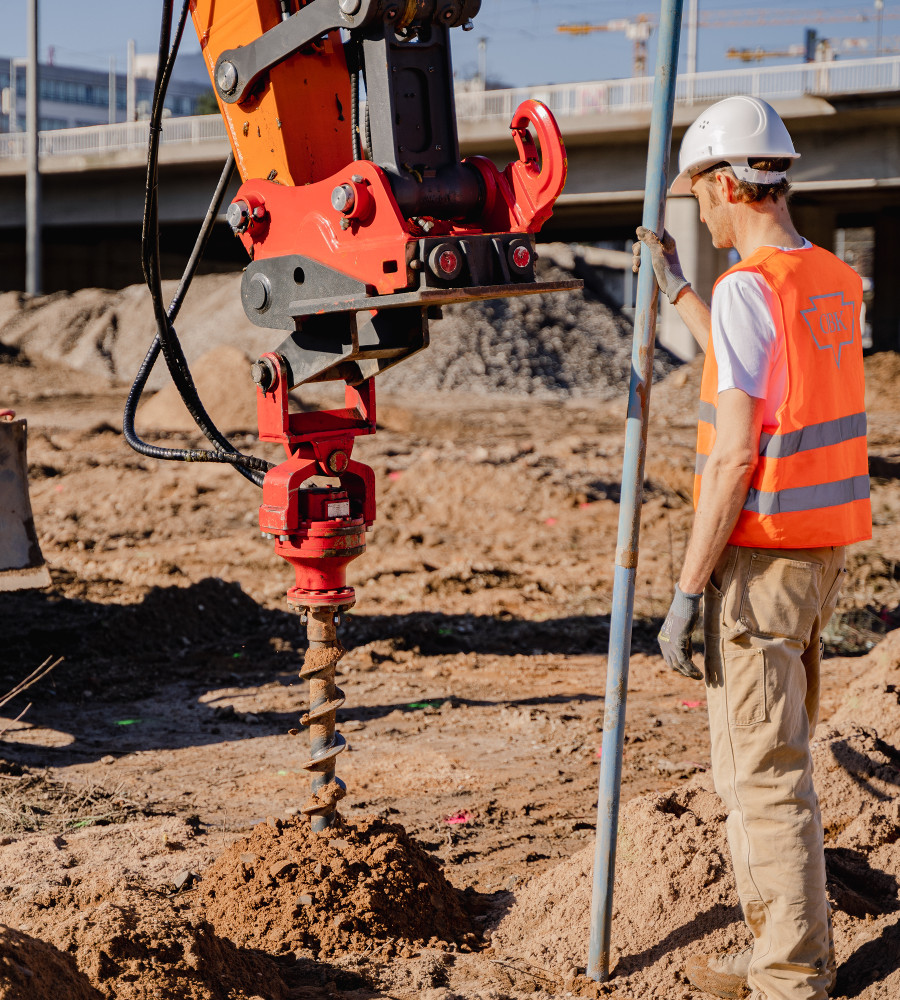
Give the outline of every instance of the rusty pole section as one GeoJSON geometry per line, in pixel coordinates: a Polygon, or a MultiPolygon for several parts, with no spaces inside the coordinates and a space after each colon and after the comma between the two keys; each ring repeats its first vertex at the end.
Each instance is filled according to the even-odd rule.
{"type": "MultiPolygon", "coordinates": [[[[636,572],[638,557],[642,488],[657,313],[658,289],[648,251],[643,247],[639,274],[627,419],[609,647],[593,882],[590,939],[587,976],[602,982],[609,978],[611,923],[627,690],[636,572]]],[[[661,234],[663,230],[683,0],[662,0],[646,175],[643,226],[661,234]]]]}

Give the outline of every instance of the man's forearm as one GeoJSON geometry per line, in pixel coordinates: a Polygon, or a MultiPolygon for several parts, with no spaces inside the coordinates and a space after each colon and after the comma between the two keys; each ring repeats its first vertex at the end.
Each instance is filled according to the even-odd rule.
{"type": "Polygon", "coordinates": [[[706,353],[711,324],[711,316],[709,306],[690,286],[686,286],[678,296],[675,303],[676,310],[704,353],[706,353]]]}
{"type": "Polygon", "coordinates": [[[746,498],[755,465],[755,460],[720,462],[711,455],[704,470],[698,507],[679,582],[682,591],[689,594],[701,593],[733,531],[746,498]]]}

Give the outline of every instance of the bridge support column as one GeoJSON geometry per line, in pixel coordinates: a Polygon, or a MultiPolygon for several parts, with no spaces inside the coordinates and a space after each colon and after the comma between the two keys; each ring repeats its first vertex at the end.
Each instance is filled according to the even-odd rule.
{"type": "Polygon", "coordinates": [[[791,218],[798,232],[812,243],[830,252],[834,252],[836,223],[834,211],[825,206],[817,204],[791,206],[791,218]]]}
{"type": "MultiPolygon", "coordinates": [[[[668,198],[666,212],[666,227],[676,241],[679,257],[685,277],[690,281],[695,292],[709,302],[715,279],[727,269],[727,253],[714,249],[707,227],[700,221],[698,205],[693,197],[668,198]]],[[[660,300],[658,335],[658,342],[678,357],[686,361],[694,357],[698,350],[695,340],[668,300],[663,296],[660,300]]]]}
{"type": "Polygon", "coordinates": [[[900,283],[897,279],[896,261],[900,244],[900,208],[885,208],[878,213],[875,223],[875,240],[873,270],[874,299],[870,319],[872,326],[872,346],[875,351],[900,351],[900,283]]]}

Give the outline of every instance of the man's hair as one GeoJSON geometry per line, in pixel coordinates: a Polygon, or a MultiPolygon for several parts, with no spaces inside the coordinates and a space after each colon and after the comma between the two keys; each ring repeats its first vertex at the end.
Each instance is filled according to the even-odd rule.
{"type": "MultiPolygon", "coordinates": [[[[783,196],[787,196],[790,190],[790,183],[787,177],[774,184],[755,183],[738,179],[729,163],[722,161],[701,171],[701,176],[708,181],[716,171],[727,172],[736,182],[735,196],[740,202],[751,203],[761,202],[769,196],[774,201],[783,196]]],[[[784,172],[790,168],[792,160],[787,158],[753,160],[748,161],[750,167],[757,170],[775,172],[784,172]]]]}

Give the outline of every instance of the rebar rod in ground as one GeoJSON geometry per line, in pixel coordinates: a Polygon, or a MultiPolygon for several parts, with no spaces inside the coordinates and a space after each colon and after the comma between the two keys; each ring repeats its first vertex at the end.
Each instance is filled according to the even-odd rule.
{"type": "Polygon", "coordinates": [[[342,609],[331,605],[302,609],[307,623],[307,635],[309,643],[300,677],[309,681],[309,710],[301,719],[302,724],[309,727],[311,755],[304,768],[313,772],[312,795],[300,810],[310,816],[312,828],[316,833],[326,829],[334,823],[337,802],[344,797],[346,790],[344,783],[335,776],[335,758],[344,750],[346,743],[342,735],[336,731],[336,711],[344,702],[344,694],[335,684],[335,670],[337,662],[343,657],[344,649],[336,635],[342,609]]]}

